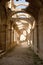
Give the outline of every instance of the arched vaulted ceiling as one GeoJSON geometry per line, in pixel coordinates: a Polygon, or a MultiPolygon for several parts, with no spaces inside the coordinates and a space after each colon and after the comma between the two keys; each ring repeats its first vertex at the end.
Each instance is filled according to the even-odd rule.
{"type": "MultiPolygon", "coordinates": [[[[43,0],[25,0],[31,4],[24,10],[29,13],[34,17],[35,17],[36,20],[38,18],[38,14],[41,7],[43,7],[43,0]]],[[[5,2],[10,1],[10,0],[0,0],[0,3],[2,1],[3,4],[5,1],[7,1],[5,2]]]]}

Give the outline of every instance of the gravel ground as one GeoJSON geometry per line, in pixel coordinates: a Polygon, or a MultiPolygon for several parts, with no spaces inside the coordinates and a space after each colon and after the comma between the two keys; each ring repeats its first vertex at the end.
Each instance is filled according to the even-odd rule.
{"type": "Polygon", "coordinates": [[[43,61],[41,61],[39,57],[36,55],[35,54],[30,48],[17,47],[7,53],[4,57],[0,58],[0,65],[43,65],[43,61]]]}

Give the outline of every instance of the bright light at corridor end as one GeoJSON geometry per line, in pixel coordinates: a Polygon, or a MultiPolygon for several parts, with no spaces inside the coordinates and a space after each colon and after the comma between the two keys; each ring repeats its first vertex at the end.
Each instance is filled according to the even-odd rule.
{"type": "Polygon", "coordinates": [[[24,41],[26,39],[25,35],[22,34],[20,37],[20,41],[24,41]]]}

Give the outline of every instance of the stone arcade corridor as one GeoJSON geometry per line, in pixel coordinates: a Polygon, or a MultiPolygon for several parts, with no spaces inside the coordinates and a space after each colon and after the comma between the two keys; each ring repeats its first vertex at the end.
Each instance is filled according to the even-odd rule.
{"type": "Polygon", "coordinates": [[[43,65],[43,0],[0,0],[0,65],[43,65]]]}
{"type": "Polygon", "coordinates": [[[0,65],[43,65],[42,59],[41,61],[40,58],[31,50],[32,49],[27,47],[15,46],[17,47],[13,49],[6,54],[5,53],[4,58],[3,56],[0,60],[0,65]]]}

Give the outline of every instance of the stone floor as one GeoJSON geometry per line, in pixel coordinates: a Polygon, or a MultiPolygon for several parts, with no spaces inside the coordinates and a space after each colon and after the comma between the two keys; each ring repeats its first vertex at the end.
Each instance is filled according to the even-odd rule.
{"type": "Polygon", "coordinates": [[[28,48],[18,47],[17,45],[17,47],[7,53],[4,57],[0,58],[0,65],[43,65],[43,63],[37,55],[35,55],[35,54],[31,49],[27,47],[28,48]]]}

